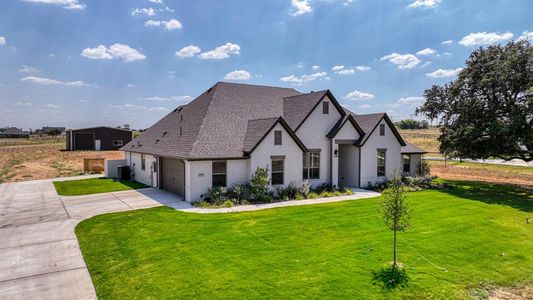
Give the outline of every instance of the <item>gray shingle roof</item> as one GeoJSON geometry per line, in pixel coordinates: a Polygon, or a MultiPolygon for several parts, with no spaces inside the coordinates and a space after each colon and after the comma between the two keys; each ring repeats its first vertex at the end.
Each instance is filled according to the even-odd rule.
{"type": "Polygon", "coordinates": [[[28,132],[25,132],[20,129],[16,127],[10,127],[1,133],[6,135],[11,134],[28,134],[28,132]]]}
{"type": "Polygon", "coordinates": [[[314,92],[298,95],[290,97],[284,98],[283,103],[283,116],[285,120],[291,128],[291,129],[295,130],[307,116],[308,114],[316,105],[326,94],[327,90],[322,91],[314,92]]]}
{"type": "Polygon", "coordinates": [[[268,130],[277,122],[278,118],[269,118],[265,119],[261,119],[249,120],[247,126],[247,131],[245,137],[243,148],[243,152],[250,152],[255,146],[263,137],[268,130]]]}
{"type": "Polygon", "coordinates": [[[410,154],[424,154],[428,152],[418,147],[411,143],[407,142],[406,141],[406,145],[401,148],[401,153],[410,154]]]}

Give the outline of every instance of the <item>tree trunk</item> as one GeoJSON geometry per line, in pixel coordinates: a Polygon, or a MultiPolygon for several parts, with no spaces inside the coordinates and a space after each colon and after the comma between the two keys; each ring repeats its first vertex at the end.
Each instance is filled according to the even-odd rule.
{"type": "Polygon", "coordinates": [[[397,233],[396,226],[394,226],[394,249],[393,253],[394,257],[393,262],[393,268],[396,268],[397,266],[397,233]]]}

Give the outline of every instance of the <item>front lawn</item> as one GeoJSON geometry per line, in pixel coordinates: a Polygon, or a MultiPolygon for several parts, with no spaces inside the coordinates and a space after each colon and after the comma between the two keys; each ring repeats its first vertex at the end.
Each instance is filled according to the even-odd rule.
{"type": "Polygon", "coordinates": [[[204,215],[180,212],[164,207],[98,216],[81,222],[75,230],[99,298],[104,299],[189,299],[193,298],[212,299],[309,299],[356,299],[401,298],[424,299],[468,298],[475,289],[491,286],[507,286],[523,283],[533,283],[533,222],[526,224],[526,217],[533,217],[533,194],[516,188],[469,182],[453,182],[454,187],[446,190],[430,190],[411,193],[413,229],[399,235],[399,260],[404,264],[409,280],[406,287],[388,290],[373,282],[373,274],[392,261],[392,233],[386,229],[377,211],[378,205],[376,198],[334,203],[272,209],[254,212],[204,215]]]}
{"type": "Polygon", "coordinates": [[[134,181],[119,181],[108,178],[92,178],[90,179],[64,181],[59,181],[53,182],[58,194],[64,196],[69,196],[84,195],[118,191],[135,189],[146,188],[147,186],[141,183],[134,181]]]}

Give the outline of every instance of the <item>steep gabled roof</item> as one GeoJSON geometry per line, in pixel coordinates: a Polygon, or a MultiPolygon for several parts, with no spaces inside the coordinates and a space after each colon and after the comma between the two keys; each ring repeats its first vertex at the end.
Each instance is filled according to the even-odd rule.
{"type": "Polygon", "coordinates": [[[370,114],[358,115],[345,108],[345,111],[353,116],[355,120],[360,127],[365,133],[365,137],[359,143],[361,146],[365,144],[368,139],[376,129],[381,120],[385,120],[393,133],[402,146],[407,145],[399,133],[391,120],[386,113],[376,113],[370,114]]]}
{"type": "Polygon", "coordinates": [[[277,118],[283,115],[283,98],[301,94],[292,88],[285,88],[243,84],[219,82],[188,104],[177,108],[144,132],[141,136],[135,139],[121,148],[122,150],[187,159],[198,159],[242,157],[247,125],[249,120],[269,118],[277,118]]]}
{"type": "Polygon", "coordinates": [[[247,131],[245,137],[243,151],[246,155],[252,153],[255,149],[272,130],[278,123],[284,128],[289,135],[296,143],[302,151],[307,152],[308,150],[287,123],[281,116],[277,118],[260,119],[252,120],[248,121],[247,131]]]}
{"type": "Polygon", "coordinates": [[[320,91],[297,95],[285,98],[283,102],[283,116],[291,128],[296,132],[320,102],[325,96],[329,97],[333,105],[339,112],[342,116],[346,113],[329,90],[320,91]]]}
{"type": "Polygon", "coordinates": [[[327,135],[328,138],[334,138],[336,135],[341,129],[348,120],[354,127],[358,133],[359,133],[360,137],[357,143],[358,143],[364,139],[365,133],[362,129],[357,123],[354,118],[352,114],[347,114],[339,120],[330,131],[327,135]]]}
{"type": "Polygon", "coordinates": [[[418,147],[411,143],[407,142],[406,141],[406,145],[401,148],[401,153],[404,154],[424,154],[428,152],[418,147]]]}

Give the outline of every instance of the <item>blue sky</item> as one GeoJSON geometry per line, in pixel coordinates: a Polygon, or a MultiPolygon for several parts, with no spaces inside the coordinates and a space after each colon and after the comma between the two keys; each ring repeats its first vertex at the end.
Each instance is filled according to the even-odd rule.
{"type": "Polygon", "coordinates": [[[103,1],[81,0],[0,0],[0,126],[14,126],[33,129],[43,126],[63,126],[72,127],[131,124],[135,128],[143,128],[151,125],[176,106],[186,103],[218,81],[226,81],[292,87],[304,92],[329,88],[338,100],[356,113],[387,112],[396,120],[409,117],[420,102],[424,89],[453,80],[471,51],[478,47],[526,37],[533,38],[533,2],[528,0],[498,1],[406,0],[272,0],[216,0],[145,0],[103,1]]]}

